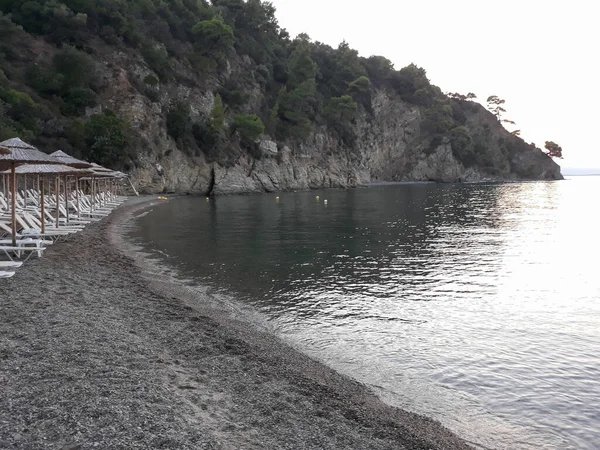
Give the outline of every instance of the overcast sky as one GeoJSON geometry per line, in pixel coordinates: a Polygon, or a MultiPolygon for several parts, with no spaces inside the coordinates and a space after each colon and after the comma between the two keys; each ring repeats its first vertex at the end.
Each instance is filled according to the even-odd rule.
{"type": "Polygon", "coordinates": [[[543,148],[545,140],[553,140],[563,147],[565,159],[558,162],[564,167],[600,167],[600,114],[597,109],[600,104],[600,6],[596,0],[545,1],[539,0],[506,0],[495,2],[480,0],[368,0],[271,0],[276,8],[279,24],[294,36],[305,31],[312,39],[336,47],[344,39],[363,56],[382,55],[393,61],[398,69],[413,62],[425,68],[431,81],[445,92],[475,93],[483,103],[489,95],[497,95],[506,100],[507,119],[514,120],[524,139],[543,148]]]}

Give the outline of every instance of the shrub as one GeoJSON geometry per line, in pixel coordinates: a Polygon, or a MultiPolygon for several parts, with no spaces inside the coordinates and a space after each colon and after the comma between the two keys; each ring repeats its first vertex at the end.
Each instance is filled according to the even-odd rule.
{"type": "Polygon", "coordinates": [[[94,87],[96,80],[96,67],[95,63],[89,55],[69,46],[66,46],[54,56],[54,65],[56,72],[62,75],[63,85],[64,89],[68,89],[74,87],[94,87]]]}
{"type": "Polygon", "coordinates": [[[35,103],[31,97],[27,93],[18,91],[13,89],[5,90],[0,88],[0,99],[10,105],[16,106],[19,105],[24,105],[34,107],[35,103]]]}
{"type": "Polygon", "coordinates": [[[146,44],[141,49],[141,54],[151,70],[153,70],[159,77],[160,81],[168,81],[171,74],[171,69],[166,51],[157,47],[152,44],[146,44]]]}
{"type": "Polygon", "coordinates": [[[230,79],[225,84],[225,85],[218,90],[219,95],[221,96],[224,103],[232,107],[236,107],[245,104],[248,100],[248,95],[243,92],[240,88],[239,84],[230,79]]]}
{"type": "Polygon", "coordinates": [[[61,91],[64,81],[64,77],[56,72],[43,70],[36,64],[31,64],[27,69],[25,73],[25,79],[27,84],[40,94],[53,95],[57,95],[61,91]]]}
{"type": "Polygon", "coordinates": [[[61,106],[61,111],[64,115],[71,116],[75,116],[84,114],[87,107],[95,107],[97,104],[97,96],[95,92],[88,88],[73,88],[68,91],[64,98],[64,102],[61,106]]]}
{"type": "Polygon", "coordinates": [[[150,86],[157,86],[159,83],[159,79],[152,75],[147,75],[143,80],[145,84],[149,85],[150,86]]]}

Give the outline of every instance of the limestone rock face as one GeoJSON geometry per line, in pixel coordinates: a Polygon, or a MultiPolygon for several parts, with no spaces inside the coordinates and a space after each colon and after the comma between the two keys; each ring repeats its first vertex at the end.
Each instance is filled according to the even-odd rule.
{"type": "MultiPolygon", "coordinates": [[[[519,146],[514,136],[510,135],[490,113],[478,104],[468,105],[465,125],[471,132],[486,129],[485,141],[493,166],[487,167],[466,167],[455,157],[449,140],[434,144],[431,138],[422,132],[423,117],[420,109],[401,100],[396,94],[382,90],[373,92],[370,110],[362,112],[354,123],[357,139],[354,148],[345,148],[331,131],[324,127],[316,130],[300,144],[277,142],[266,136],[256,143],[262,157],[257,159],[238,146],[233,151],[232,163],[225,166],[207,160],[204,154],[192,155],[184,153],[165,131],[165,111],[173,101],[182,100],[190,103],[192,120],[209,118],[214,101],[214,86],[208,85],[203,89],[177,85],[161,91],[158,101],[152,102],[133,87],[121,71],[106,74],[110,81],[109,98],[127,98],[126,102],[115,102],[111,107],[128,120],[138,131],[140,141],[136,164],[130,171],[134,184],[143,193],[169,192],[222,195],[301,190],[335,187],[346,188],[381,181],[420,181],[457,182],[532,179],[553,180],[562,178],[559,166],[535,147],[519,146]]],[[[146,72],[143,65],[130,62],[130,70],[143,76],[146,72]]],[[[257,101],[252,93],[260,90],[249,84],[250,103],[257,101]]]]}

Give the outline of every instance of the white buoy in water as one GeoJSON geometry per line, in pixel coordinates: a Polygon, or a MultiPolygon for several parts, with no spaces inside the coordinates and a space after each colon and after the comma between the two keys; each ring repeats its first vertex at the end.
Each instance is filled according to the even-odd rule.
{"type": "Polygon", "coordinates": [[[324,201],[324,204],[328,204],[328,200],[326,198],[324,201]]]}
{"type": "Polygon", "coordinates": [[[209,197],[206,197],[206,201],[208,202],[210,200],[209,197]]]}
{"type": "Polygon", "coordinates": [[[278,196],[275,197],[276,201],[279,201],[280,197],[278,196]]]}
{"type": "Polygon", "coordinates": [[[316,198],[317,202],[320,198],[320,196],[317,195],[316,198]]]}

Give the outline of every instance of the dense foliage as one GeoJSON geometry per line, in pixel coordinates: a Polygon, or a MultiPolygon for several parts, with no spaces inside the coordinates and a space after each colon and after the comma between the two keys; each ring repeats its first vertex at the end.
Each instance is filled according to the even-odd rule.
{"type": "Polygon", "coordinates": [[[170,83],[203,87],[217,93],[210,117],[200,117],[187,100],[170,101],[162,104],[165,132],[176,141],[179,148],[191,155],[205,154],[209,159],[218,160],[220,154],[228,155],[237,135],[242,146],[252,153],[253,142],[265,132],[282,141],[303,140],[315,129],[326,126],[338,137],[341,146],[351,148],[355,145],[355,120],[361,114],[370,113],[373,90],[385,89],[420,108],[424,118],[423,127],[433,144],[448,140],[457,156],[467,165],[479,161],[477,140],[466,127],[463,104],[476,96],[453,94],[452,100],[429,82],[425,70],[414,65],[397,70],[389,60],[380,56],[362,57],[344,41],[336,49],[301,34],[294,40],[278,25],[272,4],[260,0],[130,0],[0,0],[0,139],[18,135],[38,143],[51,142],[76,156],[89,157],[109,165],[122,165],[131,153],[126,147],[135,143],[135,132],[118,114],[101,112],[102,96],[106,90],[97,56],[99,49],[140,55],[152,73],[141,77],[134,73],[127,74],[137,89],[156,104],[170,83]],[[231,73],[231,63],[252,68],[242,76],[231,73]],[[46,43],[45,52],[33,51],[40,39],[46,43]],[[247,88],[249,84],[260,87],[260,92],[247,88]]]}

